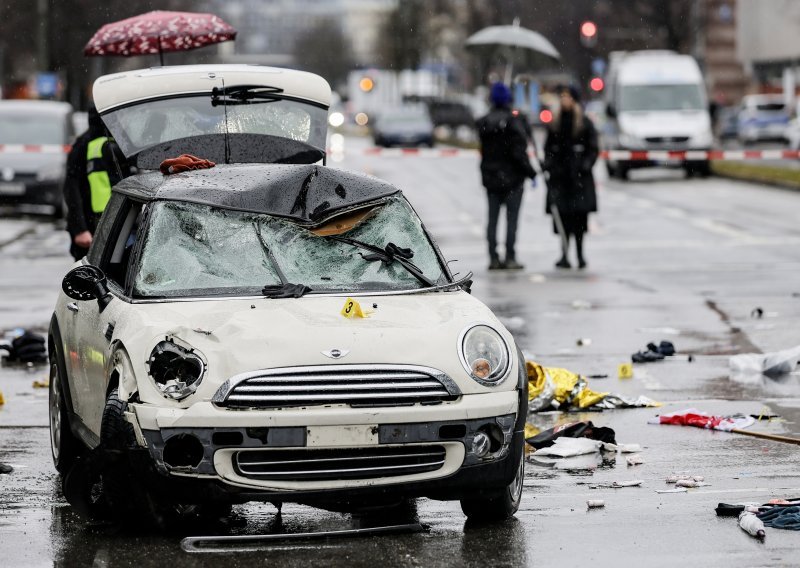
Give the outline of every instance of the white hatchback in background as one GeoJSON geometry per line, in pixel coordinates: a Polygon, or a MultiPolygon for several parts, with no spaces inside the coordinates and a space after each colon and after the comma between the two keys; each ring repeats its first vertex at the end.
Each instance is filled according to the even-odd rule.
{"type": "Polygon", "coordinates": [[[521,497],[527,384],[524,360],[511,335],[486,306],[469,294],[469,277],[457,281],[414,211],[398,189],[381,180],[323,166],[330,87],[316,75],[283,69],[225,65],[159,68],[100,77],[93,91],[98,110],[121,148],[143,172],[116,185],[87,258],[67,275],[51,323],[51,434],[54,462],[65,475],[65,496],[89,515],[105,511],[120,519],[170,519],[189,506],[223,506],[252,500],[301,502],[340,509],[392,506],[414,497],[460,500],[466,515],[490,520],[514,515],[521,497]],[[155,172],[162,159],[183,153],[217,161],[216,167],[173,175],[155,172]]]}
{"type": "Polygon", "coordinates": [[[742,100],[738,116],[738,139],[743,145],[768,140],[785,140],[786,129],[789,124],[789,115],[782,95],[746,95],[742,100]]]}

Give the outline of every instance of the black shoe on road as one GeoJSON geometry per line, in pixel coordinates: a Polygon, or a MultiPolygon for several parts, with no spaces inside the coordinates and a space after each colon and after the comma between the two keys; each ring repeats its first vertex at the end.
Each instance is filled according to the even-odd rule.
{"type": "Polygon", "coordinates": [[[566,258],[567,257],[563,257],[554,265],[558,268],[567,269],[571,268],[571,264],[569,262],[566,258]]]}
{"type": "Polygon", "coordinates": [[[503,266],[504,269],[511,270],[520,270],[524,269],[524,265],[523,265],[518,262],[513,258],[506,260],[503,266]]]}
{"type": "Polygon", "coordinates": [[[492,258],[490,262],[490,264],[488,268],[490,270],[499,270],[504,268],[505,267],[503,263],[498,259],[500,258],[492,258]]]}

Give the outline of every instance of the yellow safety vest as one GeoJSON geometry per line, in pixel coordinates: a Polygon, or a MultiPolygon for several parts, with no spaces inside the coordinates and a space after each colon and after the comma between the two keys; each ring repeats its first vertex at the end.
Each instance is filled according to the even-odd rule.
{"type": "Polygon", "coordinates": [[[110,138],[102,136],[90,141],[87,148],[87,174],[89,183],[91,200],[91,206],[94,213],[102,213],[110,199],[111,193],[111,184],[109,176],[102,158],[102,150],[103,146],[110,138]]]}

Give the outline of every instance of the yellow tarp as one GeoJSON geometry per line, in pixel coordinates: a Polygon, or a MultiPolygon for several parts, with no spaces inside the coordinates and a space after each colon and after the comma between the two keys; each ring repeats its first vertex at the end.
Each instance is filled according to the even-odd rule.
{"type": "Polygon", "coordinates": [[[582,377],[566,369],[560,368],[544,367],[532,361],[526,361],[526,367],[529,383],[529,402],[542,395],[548,386],[548,378],[553,388],[552,399],[561,404],[567,402],[578,408],[588,408],[603,400],[609,393],[591,391],[582,377]],[[583,384],[583,388],[575,392],[577,386],[583,384]]]}

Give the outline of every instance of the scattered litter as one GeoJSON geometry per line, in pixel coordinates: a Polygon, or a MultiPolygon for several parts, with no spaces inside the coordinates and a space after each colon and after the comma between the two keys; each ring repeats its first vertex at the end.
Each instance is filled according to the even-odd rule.
{"type": "Polygon", "coordinates": [[[634,454],[630,456],[626,459],[628,466],[633,466],[640,465],[644,463],[643,459],[640,455],[636,454],[634,454]]]}
{"type": "Polygon", "coordinates": [[[595,409],[629,408],[634,407],[656,407],[662,404],[643,396],[635,399],[605,392],[596,392],[591,390],[585,378],[566,369],[560,368],[544,367],[528,359],[526,366],[529,383],[529,412],[538,412],[546,410],[595,409]]]}
{"type": "Polygon", "coordinates": [[[543,283],[547,280],[545,276],[541,274],[534,274],[529,277],[529,280],[533,283],[543,283]]]}
{"type": "Polygon", "coordinates": [[[763,317],[764,313],[763,309],[759,307],[755,307],[751,312],[751,317],[759,319],[763,317]]]}
{"type": "Polygon", "coordinates": [[[555,444],[559,439],[566,438],[584,438],[605,443],[616,444],[615,433],[613,429],[606,427],[597,427],[590,421],[563,424],[541,432],[537,432],[535,435],[530,437],[526,436],[527,443],[537,449],[547,448],[555,444]]]}
{"type": "Polygon", "coordinates": [[[538,449],[532,454],[536,456],[542,456],[569,457],[592,453],[599,451],[604,443],[587,438],[557,438],[552,445],[538,449]]]}
{"type": "Polygon", "coordinates": [[[738,517],[747,507],[756,506],[758,503],[739,503],[733,504],[723,503],[719,503],[715,509],[717,516],[726,517],[738,517]]]}
{"type": "Polygon", "coordinates": [[[620,379],[631,378],[633,377],[633,367],[631,363],[621,363],[618,367],[618,376],[620,379]]]}
{"type": "Polygon", "coordinates": [[[588,301],[584,300],[574,300],[571,305],[573,309],[579,310],[592,309],[592,303],[588,301]]]}
{"type": "Polygon", "coordinates": [[[5,400],[3,395],[1,390],[0,392],[0,405],[4,405],[5,404],[5,400]]]}
{"type": "Polygon", "coordinates": [[[735,416],[712,416],[695,409],[688,409],[683,411],[667,414],[663,414],[648,421],[651,424],[658,424],[691,426],[700,428],[711,429],[730,432],[736,430],[746,428],[755,423],[755,419],[749,416],[733,415],[735,416]]]}
{"type": "Polygon", "coordinates": [[[13,467],[9,465],[4,463],[0,463],[0,474],[8,474],[12,472],[13,472],[13,467]]]}
{"type": "Polygon", "coordinates": [[[645,363],[663,360],[665,357],[669,357],[675,355],[675,348],[672,342],[666,341],[662,341],[657,345],[652,342],[647,344],[647,350],[637,352],[631,356],[632,362],[637,363],[645,363]]]}
{"type": "Polygon", "coordinates": [[[32,384],[33,388],[41,389],[48,388],[49,388],[50,385],[49,380],[44,380],[42,381],[38,380],[34,380],[32,384]]]}
{"type": "Polygon", "coordinates": [[[605,501],[603,500],[589,500],[588,499],[587,504],[588,509],[598,508],[602,508],[605,507],[605,501]]]}
{"type": "Polygon", "coordinates": [[[693,479],[680,479],[675,482],[676,487],[693,488],[701,487],[705,486],[709,486],[711,485],[702,481],[697,481],[693,479]]]}
{"type": "Polygon", "coordinates": [[[795,505],[793,506],[775,506],[771,507],[765,511],[760,512],[756,515],[763,524],[769,527],[790,530],[800,530],[800,506],[795,505]]]}
{"type": "Polygon", "coordinates": [[[796,367],[800,358],[800,346],[776,352],[761,354],[743,354],[732,356],[729,360],[730,369],[735,373],[749,374],[758,373],[773,377],[784,375],[793,372],[796,367]]]}
{"type": "Polygon", "coordinates": [[[615,481],[611,483],[607,483],[593,484],[589,485],[589,489],[606,488],[617,488],[638,487],[642,485],[643,481],[641,480],[632,480],[630,481],[625,481],[619,482],[615,481]]]}
{"type": "Polygon", "coordinates": [[[579,338],[575,343],[579,346],[587,346],[591,345],[592,341],[590,338],[579,338]]]}
{"type": "Polygon", "coordinates": [[[739,526],[746,532],[758,539],[762,541],[765,537],[765,528],[764,524],[754,513],[747,511],[743,511],[739,516],[739,526]]]}
{"type": "Polygon", "coordinates": [[[690,363],[694,361],[694,356],[691,354],[690,353],[687,357],[687,362],[691,362],[690,363]]]}
{"type": "Polygon", "coordinates": [[[695,476],[684,474],[673,474],[666,478],[666,483],[670,484],[674,484],[681,480],[690,480],[696,482],[704,482],[704,476],[695,476]]]}
{"type": "Polygon", "coordinates": [[[636,453],[642,451],[642,447],[639,444],[632,443],[628,444],[617,444],[617,450],[621,453],[636,453]]]}
{"type": "Polygon", "coordinates": [[[41,335],[30,331],[18,328],[6,334],[4,340],[0,342],[0,350],[5,350],[7,353],[7,358],[9,362],[30,363],[43,363],[47,361],[46,339],[41,335]]]}
{"type": "Polygon", "coordinates": [[[684,493],[688,492],[688,489],[684,487],[679,487],[681,488],[655,490],[655,492],[661,494],[680,493],[684,493]]]}
{"type": "Polygon", "coordinates": [[[601,379],[608,378],[609,374],[591,374],[586,376],[587,379],[601,379]]]}

